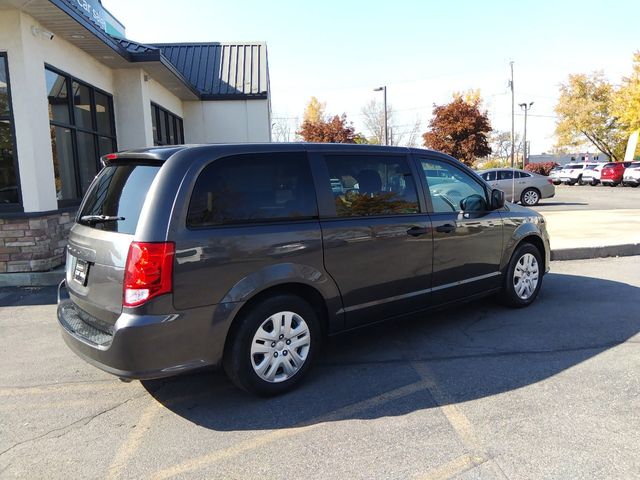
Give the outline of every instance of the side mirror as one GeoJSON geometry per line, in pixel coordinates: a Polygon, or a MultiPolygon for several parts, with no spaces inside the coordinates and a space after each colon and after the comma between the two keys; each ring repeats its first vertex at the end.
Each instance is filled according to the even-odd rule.
{"type": "Polygon", "coordinates": [[[500,208],[504,207],[505,203],[505,195],[503,191],[497,189],[493,189],[491,192],[491,208],[494,210],[500,209],[500,208]]]}
{"type": "Polygon", "coordinates": [[[482,212],[487,210],[486,202],[485,198],[478,194],[474,194],[464,198],[460,202],[460,206],[463,212],[482,212]]]}

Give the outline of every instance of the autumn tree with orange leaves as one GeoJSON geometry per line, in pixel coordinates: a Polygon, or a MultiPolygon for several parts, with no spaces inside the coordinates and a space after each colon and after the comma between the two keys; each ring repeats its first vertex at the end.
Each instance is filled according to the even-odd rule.
{"type": "Polygon", "coordinates": [[[458,159],[471,167],[477,158],[485,157],[491,154],[492,150],[489,144],[488,134],[493,131],[486,111],[481,111],[481,101],[479,94],[463,96],[459,94],[454,96],[454,101],[444,105],[434,105],[432,118],[429,123],[429,130],[422,136],[426,147],[446,153],[458,159]]]}

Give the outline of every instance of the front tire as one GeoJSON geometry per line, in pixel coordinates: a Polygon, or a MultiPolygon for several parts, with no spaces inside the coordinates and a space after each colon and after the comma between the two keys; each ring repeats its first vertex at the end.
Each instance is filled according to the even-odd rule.
{"type": "Polygon", "coordinates": [[[543,273],[543,264],[541,254],[533,244],[525,243],[519,246],[514,253],[509,263],[500,296],[501,301],[506,305],[517,308],[521,308],[530,305],[536,298],[539,292],[541,286],[543,273]]]}
{"type": "Polygon", "coordinates": [[[536,189],[532,188],[528,188],[522,192],[520,200],[522,204],[530,207],[537,205],[540,199],[540,192],[536,189]]]}
{"type": "Polygon", "coordinates": [[[278,395],[291,389],[302,380],[320,346],[321,331],[316,311],[302,298],[288,294],[278,294],[259,301],[237,319],[230,335],[223,362],[225,372],[236,386],[249,392],[264,396],[278,395]]]}

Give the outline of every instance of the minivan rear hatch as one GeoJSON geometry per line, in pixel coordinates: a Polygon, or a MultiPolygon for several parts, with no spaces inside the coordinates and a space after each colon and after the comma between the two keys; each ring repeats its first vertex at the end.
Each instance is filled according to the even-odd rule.
{"type": "Polygon", "coordinates": [[[108,331],[113,325],[122,311],[124,270],[130,245],[133,239],[147,194],[162,165],[160,161],[127,158],[107,163],[89,187],[69,235],[67,253],[66,282],[71,299],[80,309],[93,318],[94,322],[108,331]]]}

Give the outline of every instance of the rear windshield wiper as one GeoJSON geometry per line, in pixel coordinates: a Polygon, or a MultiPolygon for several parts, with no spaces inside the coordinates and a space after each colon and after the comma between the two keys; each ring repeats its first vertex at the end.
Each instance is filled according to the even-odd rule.
{"type": "Polygon", "coordinates": [[[125,217],[118,216],[96,215],[87,215],[80,217],[80,221],[86,223],[90,224],[94,224],[112,221],[116,221],[125,220],[125,217]]]}

